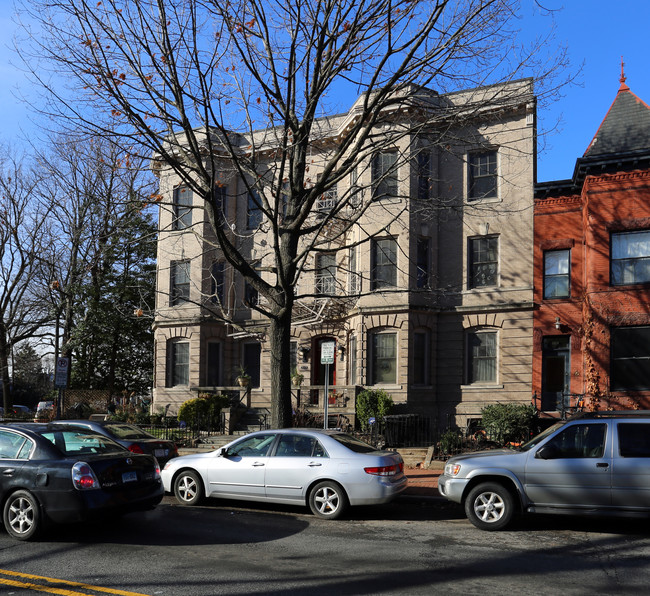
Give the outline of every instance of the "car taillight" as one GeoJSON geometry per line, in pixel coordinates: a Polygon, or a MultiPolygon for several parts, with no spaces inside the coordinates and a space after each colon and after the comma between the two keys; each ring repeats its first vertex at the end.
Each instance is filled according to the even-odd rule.
{"type": "Polygon", "coordinates": [[[403,469],[403,464],[396,465],[376,467],[367,467],[363,469],[367,474],[381,476],[391,476],[396,474],[403,469]]]}
{"type": "Polygon", "coordinates": [[[72,477],[73,485],[76,489],[81,490],[99,489],[100,485],[98,480],[93,471],[87,463],[83,462],[76,462],[72,468],[72,477]]]}
{"type": "Polygon", "coordinates": [[[139,445],[135,444],[131,444],[127,449],[133,453],[139,454],[143,454],[144,452],[142,448],[139,445]]]}

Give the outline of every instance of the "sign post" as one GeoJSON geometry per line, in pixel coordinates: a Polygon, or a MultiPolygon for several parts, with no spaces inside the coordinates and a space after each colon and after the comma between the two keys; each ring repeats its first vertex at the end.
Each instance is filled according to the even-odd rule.
{"type": "Polygon", "coordinates": [[[54,385],[58,390],[58,397],[56,407],[56,413],[55,415],[57,420],[61,418],[62,411],[63,393],[68,381],[70,359],[66,357],[57,357],[56,362],[54,385]]]}
{"type": "Polygon", "coordinates": [[[324,429],[328,429],[328,419],[329,385],[329,366],[334,363],[335,347],[335,341],[328,341],[321,343],[321,364],[325,364],[325,379],[324,402],[324,429]]]}

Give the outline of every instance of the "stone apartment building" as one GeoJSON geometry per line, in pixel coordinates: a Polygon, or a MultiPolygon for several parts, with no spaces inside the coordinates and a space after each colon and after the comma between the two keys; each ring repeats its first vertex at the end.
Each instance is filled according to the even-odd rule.
{"type": "Polygon", "coordinates": [[[577,159],[572,179],[537,184],[535,203],[535,301],[533,387],[536,407],[546,415],[557,416],[576,407],[581,399],[590,410],[650,408],[650,185],[650,107],[630,90],[621,72],[620,86],[614,101],[583,156],[577,159]]]}
{"type": "MultiPolygon", "coordinates": [[[[532,249],[536,127],[535,97],[530,79],[443,95],[421,89],[432,110],[443,103],[461,112],[465,106],[482,106],[458,126],[448,125],[434,135],[403,135],[391,149],[368,155],[347,180],[341,182],[318,201],[317,210],[325,212],[341,198],[356,193],[369,207],[342,239],[333,229],[330,250],[313,255],[298,284],[302,297],[293,312],[292,367],[305,378],[301,387],[294,389],[293,403],[321,413],[327,400],[330,413],[354,419],[354,397],[364,388],[385,389],[399,406],[397,411],[430,417],[439,428],[477,418],[486,403],[511,401],[530,403],[533,308],[532,249]],[[320,360],[322,342],[335,342],[335,363],[326,367],[320,360]],[[326,369],[329,395],[324,394],[326,369]]],[[[252,381],[244,399],[250,408],[262,413],[270,404],[270,361],[265,321],[251,306],[258,297],[223,259],[200,203],[165,164],[158,168],[161,202],[159,226],[155,351],[154,410],[168,406],[171,412],[202,391],[233,390],[239,367],[244,366],[252,381]]],[[[230,175],[214,191],[220,194],[225,217],[259,271],[273,279],[269,230],[237,176],[230,175]]],[[[336,139],[354,113],[355,105],[346,113],[319,120],[320,138],[311,151],[315,177],[327,159],[328,139],[336,139]]],[[[243,148],[256,142],[244,135],[236,138],[243,148]]],[[[393,124],[399,126],[399,112],[393,124]]]]}

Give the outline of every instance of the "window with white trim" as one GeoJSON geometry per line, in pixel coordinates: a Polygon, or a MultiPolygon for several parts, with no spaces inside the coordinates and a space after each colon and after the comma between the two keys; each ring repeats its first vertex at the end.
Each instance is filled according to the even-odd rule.
{"type": "Polygon", "coordinates": [[[650,230],[640,230],[638,231],[611,233],[611,285],[630,285],[650,282],[650,230]]]}
{"type": "Polygon", "coordinates": [[[372,163],[372,178],[373,200],[380,200],[390,198],[394,198],[398,196],[398,168],[397,164],[398,158],[398,152],[395,150],[379,152],[373,156],[372,163]]]}
{"type": "Polygon", "coordinates": [[[497,158],[497,150],[473,153],[469,154],[468,189],[468,200],[477,200],[489,198],[496,198],[498,189],[497,158]]]}
{"type": "Polygon", "coordinates": [[[175,339],[167,341],[167,369],[166,373],[167,387],[184,386],[189,385],[189,342],[175,339]]]}
{"type": "Polygon", "coordinates": [[[566,249],[562,250],[549,250],[544,252],[544,269],[543,290],[545,299],[562,298],[568,298],[570,295],[570,250],[566,249]]]}
{"type": "Polygon", "coordinates": [[[397,243],[395,239],[391,238],[385,238],[383,239],[373,239],[371,247],[371,290],[377,290],[397,286],[397,243]]]}
{"type": "Polygon", "coordinates": [[[370,384],[395,384],[397,381],[397,333],[393,332],[372,332],[370,335],[370,384]]]}
{"type": "Polygon", "coordinates": [[[492,384],[497,382],[497,331],[476,331],[474,332],[468,332],[466,337],[467,343],[467,368],[468,384],[492,384]]]}
{"type": "Polygon", "coordinates": [[[185,186],[179,186],[173,189],[173,209],[172,230],[182,230],[188,228],[192,225],[192,204],[193,194],[191,190],[185,186]]]}
{"type": "Polygon", "coordinates": [[[469,239],[469,275],[468,286],[472,288],[489,287],[498,285],[498,236],[484,236],[469,239]]]}
{"type": "Polygon", "coordinates": [[[170,272],[170,305],[174,306],[188,302],[190,297],[190,260],[171,261],[170,272]]]}

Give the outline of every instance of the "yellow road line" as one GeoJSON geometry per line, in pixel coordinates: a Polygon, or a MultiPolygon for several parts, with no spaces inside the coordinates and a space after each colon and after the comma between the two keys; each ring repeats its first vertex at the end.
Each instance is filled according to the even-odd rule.
{"type": "Polygon", "coordinates": [[[80,592],[55,588],[54,587],[30,583],[25,582],[21,582],[3,579],[0,578],[0,585],[6,585],[18,588],[31,589],[29,590],[44,592],[52,594],[56,594],[62,596],[90,596],[85,592],[80,592]]]}
{"type": "MultiPolygon", "coordinates": [[[[23,573],[0,569],[0,575],[15,577],[33,580],[38,580],[73,588],[78,588],[122,596],[148,596],[148,595],[129,591],[119,590],[77,582],[23,573]]],[[[2,584],[65,596],[88,596],[86,593],[68,590],[46,585],[27,582],[18,582],[0,577],[0,584],[2,584]]]]}

